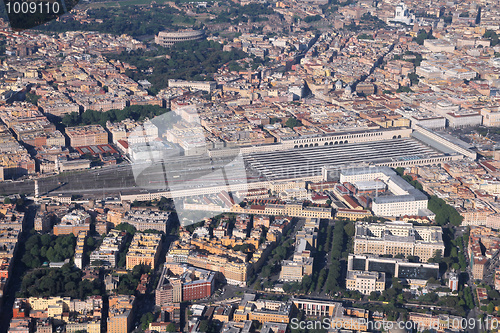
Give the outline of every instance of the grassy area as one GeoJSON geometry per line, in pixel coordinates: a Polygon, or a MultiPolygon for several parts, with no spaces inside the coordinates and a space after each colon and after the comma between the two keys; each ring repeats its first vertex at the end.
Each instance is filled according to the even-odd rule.
{"type": "Polygon", "coordinates": [[[238,32],[232,32],[224,31],[219,33],[219,36],[225,38],[233,38],[237,37],[242,34],[238,32]]]}
{"type": "MultiPolygon", "coordinates": [[[[182,26],[186,26],[190,27],[194,25],[196,23],[196,19],[191,17],[183,16],[178,15],[180,16],[175,16],[172,21],[172,24],[182,26]]],[[[136,0],[139,1],[141,0],[136,0]]]]}

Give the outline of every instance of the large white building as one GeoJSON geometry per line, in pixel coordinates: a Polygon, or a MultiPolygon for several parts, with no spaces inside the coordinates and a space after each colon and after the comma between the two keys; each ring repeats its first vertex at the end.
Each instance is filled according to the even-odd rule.
{"type": "Polygon", "coordinates": [[[483,117],[483,125],[485,126],[489,126],[496,127],[500,126],[500,108],[498,107],[490,107],[486,108],[482,108],[481,111],[480,111],[483,117]]]}
{"type": "Polygon", "coordinates": [[[425,261],[434,256],[437,252],[444,253],[444,243],[442,239],[442,228],[438,226],[415,226],[411,223],[399,221],[394,222],[378,223],[356,222],[354,244],[354,254],[401,255],[418,257],[421,261],[425,261]]]}
{"type": "Polygon", "coordinates": [[[425,40],[424,41],[424,47],[426,47],[429,51],[434,52],[446,52],[453,53],[455,49],[455,45],[450,42],[446,40],[440,39],[427,39],[425,40]]]}
{"type": "Polygon", "coordinates": [[[356,271],[348,271],[346,278],[346,289],[351,290],[356,290],[365,295],[369,295],[373,291],[381,292],[385,290],[385,285],[386,281],[385,277],[385,273],[378,272],[356,271]]]}
{"type": "Polygon", "coordinates": [[[172,79],[168,80],[168,86],[172,88],[175,87],[187,88],[205,91],[210,93],[214,91],[216,89],[217,83],[214,81],[191,81],[181,80],[172,79]]]}
{"type": "Polygon", "coordinates": [[[477,126],[482,124],[482,120],[483,116],[477,111],[468,109],[463,109],[458,105],[448,102],[442,102],[434,103],[430,102],[426,102],[421,104],[423,108],[431,112],[439,115],[445,117],[447,122],[446,126],[455,128],[460,127],[477,126]]]}
{"type": "MultiPolygon", "coordinates": [[[[427,128],[438,129],[442,129],[446,127],[446,119],[443,115],[439,115],[433,112],[423,108],[417,109],[407,107],[398,109],[395,111],[407,118],[411,121],[411,127],[414,128],[418,125],[424,126],[427,128]]],[[[425,76],[418,73],[418,70],[422,67],[418,67],[417,70],[417,74],[421,76],[425,76]]]]}
{"type": "MultiPolygon", "coordinates": [[[[132,161],[137,162],[145,162],[162,161],[170,155],[175,154],[176,150],[171,145],[164,141],[154,141],[150,142],[143,142],[135,144],[129,146],[130,154],[132,161]]],[[[135,171],[141,169],[136,165],[135,171]]],[[[147,165],[144,166],[147,167],[147,165]]]]}
{"type": "Polygon", "coordinates": [[[474,111],[463,111],[456,113],[449,113],[445,115],[448,122],[448,126],[454,128],[477,126],[482,124],[483,117],[481,114],[474,111]]]}
{"type": "Polygon", "coordinates": [[[407,259],[383,257],[378,255],[361,255],[349,254],[348,258],[347,271],[353,271],[382,272],[401,279],[412,279],[410,280],[420,279],[427,280],[432,277],[439,278],[439,263],[408,262],[410,261],[407,259]]]}
{"type": "Polygon", "coordinates": [[[373,181],[377,180],[382,181],[387,184],[387,188],[394,195],[386,195],[373,198],[372,206],[372,210],[375,215],[382,216],[400,216],[409,215],[426,216],[430,213],[427,209],[428,200],[427,196],[412,186],[396,174],[393,170],[388,167],[370,167],[366,168],[357,168],[342,170],[340,177],[340,182],[343,183],[345,182],[354,183],[362,181],[373,181]]]}
{"type": "Polygon", "coordinates": [[[400,2],[396,7],[394,17],[389,19],[389,22],[396,23],[402,23],[408,25],[412,25],[415,21],[415,15],[411,13],[410,12],[410,11],[404,2],[400,2]]]}
{"type": "Polygon", "coordinates": [[[127,212],[126,216],[122,217],[122,222],[125,222],[135,227],[138,231],[154,230],[166,232],[167,225],[170,218],[170,212],[162,211],[158,210],[144,209],[135,209],[127,212]]]}
{"type": "Polygon", "coordinates": [[[423,210],[427,208],[427,197],[420,192],[419,193],[423,196],[421,197],[415,196],[411,194],[400,196],[380,197],[373,200],[372,206],[372,210],[374,215],[381,216],[402,216],[406,215],[421,216],[427,214],[427,212],[423,210]]]}

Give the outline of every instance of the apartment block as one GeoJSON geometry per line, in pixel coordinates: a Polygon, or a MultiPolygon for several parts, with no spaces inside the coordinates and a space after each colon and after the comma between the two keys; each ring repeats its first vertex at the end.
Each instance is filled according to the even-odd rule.
{"type": "Polygon", "coordinates": [[[200,299],[208,297],[213,293],[215,286],[217,272],[214,272],[194,267],[184,264],[178,264],[166,263],[155,291],[155,305],[160,306],[170,303],[176,303],[200,299]]]}
{"type": "Polygon", "coordinates": [[[245,286],[252,266],[248,263],[232,258],[215,255],[204,255],[197,253],[191,253],[187,259],[187,263],[194,266],[214,271],[217,271],[221,273],[228,284],[243,286],[245,286]]]}
{"type": "Polygon", "coordinates": [[[168,80],[168,86],[171,87],[180,87],[206,91],[210,93],[216,88],[217,82],[213,81],[205,81],[207,82],[199,81],[188,81],[172,79],[168,80]]]}
{"type": "Polygon", "coordinates": [[[412,321],[417,328],[422,331],[427,329],[432,330],[439,332],[458,332],[462,331],[458,325],[453,325],[454,322],[459,322],[463,318],[446,314],[438,315],[434,315],[431,313],[423,313],[409,312],[408,315],[408,321],[412,321]]]}
{"type": "MultiPolygon", "coordinates": [[[[204,269],[221,273],[223,278],[229,284],[244,286],[252,269],[252,263],[258,261],[258,258],[263,255],[264,251],[260,246],[254,253],[251,260],[249,262],[249,254],[229,248],[229,245],[244,245],[243,241],[235,238],[225,237],[218,239],[214,237],[211,239],[189,238],[182,241],[177,241],[172,243],[166,258],[167,262],[187,263],[190,265],[204,269]]],[[[254,246],[259,244],[250,242],[254,246]]]]}
{"type": "Polygon", "coordinates": [[[123,241],[125,237],[125,233],[116,229],[112,229],[104,238],[99,248],[93,251],[90,256],[90,262],[91,264],[97,261],[101,261],[103,266],[116,267],[119,252],[124,245],[123,241]]]}
{"type": "Polygon", "coordinates": [[[86,212],[82,210],[75,210],[65,215],[62,219],[60,223],[54,226],[53,231],[54,235],[60,235],[71,234],[78,235],[82,231],[88,232],[90,229],[90,223],[91,219],[90,215],[86,212]]]}
{"type": "Polygon", "coordinates": [[[11,328],[16,325],[16,321],[20,319],[28,321],[32,320],[34,330],[24,331],[18,328],[9,332],[31,332],[52,333],[53,324],[56,320],[65,325],[65,331],[69,333],[73,333],[81,331],[85,331],[89,333],[101,333],[101,323],[103,302],[101,296],[90,296],[83,299],[71,299],[68,297],[42,297],[18,298],[14,301],[13,316],[13,320],[11,323],[11,328]],[[68,316],[71,311],[72,316],[68,316]]]}
{"type": "Polygon", "coordinates": [[[37,211],[37,214],[35,218],[34,225],[35,230],[41,232],[47,232],[51,230],[55,216],[51,213],[49,213],[45,212],[41,213],[37,211]]]}
{"type": "Polygon", "coordinates": [[[483,125],[486,126],[492,127],[496,127],[500,126],[500,108],[496,107],[492,107],[490,108],[482,108],[480,111],[483,116],[483,125]]]}
{"type": "Polygon", "coordinates": [[[135,301],[135,297],[131,295],[119,295],[115,296],[109,296],[109,307],[107,323],[107,333],[126,333],[131,332],[133,324],[134,314],[135,301]]]}
{"type": "Polygon", "coordinates": [[[158,210],[144,209],[135,209],[127,212],[125,216],[121,218],[121,222],[125,222],[130,224],[140,231],[151,230],[155,230],[160,231],[166,233],[168,222],[171,214],[172,213],[158,210]]]}
{"type": "Polygon", "coordinates": [[[87,237],[87,232],[85,231],[80,231],[77,236],[75,251],[74,260],[75,265],[80,269],[81,269],[85,266],[86,262],[84,255],[85,249],[85,244],[87,237]]]}
{"type": "Polygon", "coordinates": [[[217,306],[214,311],[212,317],[213,320],[218,320],[222,322],[229,322],[232,318],[232,317],[234,310],[233,306],[229,304],[223,304],[218,306],[217,306]]]}
{"type": "Polygon", "coordinates": [[[411,223],[399,221],[393,221],[395,222],[377,223],[357,222],[354,243],[354,254],[376,254],[383,255],[387,254],[396,255],[402,254],[406,256],[415,256],[424,262],[435,255],[437,252],[444,253],[444,244],[442,238],[442,228],[437,226],[415,226],[411,223]]]}
{"type": "Polygon", "coordinates": [[[284,260],[281,265],[280,280],[285,281],[302,281],[303,276],[306,275],[312,274],[312,269],[314,260],[309,249],[308,243],[305,238],[297,238],[295,251],[292,260],[284,260]]]}
{"type": "Polygon", "coordinates": [[[3,297],[7,284],[9,281],[13,268],[13,260],[18,248],[18,244],[19,236],[21,231],[19,227],[19,229],[0,229],[0,300],[2,296],[3,297]]]}
{"type": "Polygon", "coordinates": [[[245,294],[240,304],[233,314],[233,320],[236,322],[243,322],[248,320],[257,321],[262,324],[265,322],[284,323],[289,323],[292,310],[292,302],[287,303],[278,301],[266,300],[255,300],[255,295],[251,294],[245,294]]]}
{"type": "Polygon", "coordinates": [[[126,257],[126,268],[131,269],[135,266],[141,264],[149,265],[151,269],[155,269],[157,264],[159,255],[161,251],[162,239],[162,234],[144,233],[137,232],[134,236],[126,257]]]}
{"type": "Polygon", "coordinates": [[[291,203],[289,204],[268,204],[264,206],[260,205],[250,205],[243,208],[238,205],[234,205],[231,209],[231,212],[238,213],[262,215],[287,216],[295,217],[312,218],[332,218],[332,212],[331,208],[320,207],[304,206],[300,203],[291,203]]]}
{"type": "Polygon", "coordinates": [[[118,123],[107,122],[106,127],[111,134],[112,142],[116,144],[120,140],[126,140],[129,144],[137,143],[150,142],[158,138],[158,129],[151,121],[147,120],[144,122],[138,122],[130,119],[126,119],[118,123]]]}
{"type": "Polygon", "coordinates": [[[108,144],[108,134],[104,128],[100,125],[86,125],[88,126],[67,127],[65,131],[70,140],[70,145],[73,147],[88,146],[95,145],[108,144]]]}
{"type": "Polygon", "coordinates": [[[483,279],[490,265],[491,259],[495,257],[500,249],[500,243],[499,239],[500,233],[494,229],[482,226],[471,226],[468,247],[468,254],[471,265],[472,274],[474,279],[483,279]]]}
{"type": "Polygon", "coordinates": [[[312,274],[312,269],[314,261],[312,254],[316,249],[319,225],[320,220],[316,218],[307,218],[302,229],[297,232],[295,236],[296,240],[295,245],[295,249],[292,260],[286,260],[282,261],[280,276],[280,280],[285,281],[301,281],[304,275],[308,275],[312,274]]]}
{"type": "Polygon", "coordinates": [[[386,281],[385,277],[385,273],[375,272],[352,271],[348,271],[346,279],[346,288],[349,290],[356,290],[365,295],[369,295],[372,291],[381,292],[385,289],[386,281]]]}

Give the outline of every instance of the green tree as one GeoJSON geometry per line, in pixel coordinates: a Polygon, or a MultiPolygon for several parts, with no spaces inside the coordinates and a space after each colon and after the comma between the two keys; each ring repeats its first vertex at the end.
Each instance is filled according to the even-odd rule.
{"type": "Polygon", "coordinates": [[[423,29],[421,29],[418,33],[416,38],[414,38],[414,42],[415,40],[419,45],[423,45],[424,44],[424,40],[429,39],[434,39],[436,38],[432,35],[432,31],[428,32],[427,32],[423,29]]]}
{"type": "Polygon", "coordinates": [[[124,222],[126,223],[121,223],[116,226],[115,229],[122,231],[125,231],[132,235],[134,235],[136,231],[136,228],[128,223],[124,222]]]}
{"type": "Polygon", "coordinates": [[[82,298],[88,295],[97,295],[102,293],[102,282],[98,280],[92,281],[86,280],[82,281],[82,272],[71,264],[67,264],[60,268],[44,268],[32,271],[26,274],[23,278],[19,294],[20,297],[27,297],[32,296],[36,297],[55,296],[67,296],[75,298],[82,298]]]}
{"type": "Polygon", "coordinates": [[[313,281],[310,275],[306,275],[302,278],[301,285],[301,289],[305,292],[309,289],[313,281]]]}
{"type": "Polygon", "coordinates": [[[299,127],[297,126],[302,126],[302,123],[298,120],[295,118],[291,117],[286,121],[285,126],[289,127],[290,128],[299,127]]]}
{"type": "Polygon", "coordinates": [[[405,86],[401,86],[395,91],[398,93],[404,92],[406,93],[413,92],[409,87],[405,86]]]}
{"type": "Polygon", "coordinates": [[[77,112],[72,112],[70,113],[65,115],[62,120],[61,123],[67,127],[70,127],[79,125],[81,122],[81,118],[79,113],[77,112]]]}
{"type": "Polygon", "coordinates": [[[27,92],[26,95],[26,101],[27,101],[35,105],[37,105],[38,99],[39,101],[40,96],[37,95],[29,92],[27,92]]]}
{"type": "Polygon", "coordinates": [[[319,292],[323,287],[327,277],[327,273],[328,275],[326,268],[324,268],[320,271],[316,286],[316,291],[318,291],[319,292]]]}
{"type": "Polygon", "coordinates": [[[408,76],[409,80],[410,79],[412,87],[414,85],[418,85],[419,81],[418,75],[415,73],[409,73],[408,76]]]}
{"type": "Polygon", "coordinates": [[[121,276],[117,289],[118,294],[122,294],[132,295],[134,294],[142,274],[148,274],[151,269],[149,265],[139,264],[141,265],[135,265],[133,269],[126,274],[121,276]]]}
{"type": "Polygon", "coordinates": [[[271,275],[272,272],[271,267],[270,267],[266,265],[267,266],[263,267],[262,272],[262,277],[267,278],[271,275]]]}
{"type": "Polygon", "coordinates": [[[495,308],[495,304],[492,302],[490,302],[487,306],[487,311],[489,315],[490,313],[490,315],[494,312],[495,308]]]}
{"type": "Polygon", "coordinates": [[[51,243],[51,236],[48,234],[43,234],[40,238],[41,244],[42,246],[46,246],[46,247],[50,245],[51,243]]]}
{"type": "Polygon", "coordinates": [[[366,40],[371,40],[375,39],[372,37],[374,36],[365,33],[358,35],[358,37],[356,38],[363,40],[363,39],[366,40]]]}
{"type": "Polygon", "coordinates": [[[353,237],[355,233],[355,226],[353,222],[349,222],[344,226],[344,230],[347,236],[349,237],[353,237]]]}
{"type": "Polygon", "coordinates": [[[321,16],[319,15],[315,15],[313,16],[306,16],[304,19],[305,22],[308,23],[309,23],[321,20],[321,16]]]}
{"type": "Polygon", "coordinates": [[[428,207],[429,209],[436,214],[436,223],[440,225],[444,225],[450,223],[456,226],[460,225],[463,219],[463,218],[456,210],[456,209],[449,205],[442,199],[441,199],[436,196],[432,196],[429,198],[428,207]]]}
{"type": "MultiPolygon", "coordinates": [[[[145,330],[149,328],[149,324],[153,322],[154,320],[154,315],[150,312],[143,314],[140,320],[142,327],[143,330],[145,330]]],[[[174,327],[174,332],[175,330],[175,325],[174,327]]]]}
{"type": "Polygon", "coordinates": [[[199,331],[202,332],[207,332],[209,328],[209,324],[208,320],[202,320],[200,323],[199,327],[199,331]]]}
{"type": "Polygon", "coordinates": [[[495,31],[491,30],[487,30],[483,36],[485,38],[490,39],[490,42],[491,46],[496,46],[499,42],[499,37],[495,31]]]}

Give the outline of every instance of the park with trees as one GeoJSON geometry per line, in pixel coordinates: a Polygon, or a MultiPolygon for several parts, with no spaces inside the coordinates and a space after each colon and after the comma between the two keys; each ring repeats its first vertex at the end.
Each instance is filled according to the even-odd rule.
{"type": "Polygon", "coordinates": [[[240,50],[223,51],[223,45],[215,41],[204,40],[200,41],[188,41],[175,44],[168,48],[162,48],[156,45],[154,50],[146,50],[140,49],[118,54],[112,54],[106,55],[110,58],[131,64],[137,68],[133,70],[127,70],[125,74],[136,81],[143,80],[147,80],[152,83],[152,87],[149,89],[151,93],[155,94],[160,90],[168,86],[168,79],[176,79],[202,81],[212,80],[212,75],[223,65],[246,57],[246,53],[240,50]],[[152,71],[148,70],[152,67],[152,71]]]}
{"type": "Polygon", "coordinates": [[[271,15],[276,14],[271,5],[267,3],[251,3],[244,5],[232,4],[226,9],[220,11],[220,12],[213,21],[215,23],[230,23],[236,25],[240,23],[254,22],[267,21],[268,19],[265,15],[271,15]]]}
{"type": "Polygon", "coordinates": [[[325,293],[331,296],[340,296],[340,291],[343,297],[352,297],[358,299],[362,296],[358,292],[345,290],[345,281],[346,259],[348,254],[352,248],[352,237],[355,231],[354,227],[354,223],[341,219],[336,219],[333,226],[326,223],[321,223],[318,235],[318,250],[315,254],[315,258],[312,275],[305,275],[300,282],[290,282],[284,283],[283,288],[285,292],[296,294],[325,293]],[[329,254],[329,265],[324,267],[320,267],[319,263],[329,254]]]}
{"type": "Polygon", "coordinates": [[[170,110],[154,105],[134,105],[132,106],[128,106],[121,110],[115,109],[103,112],[88,109],[82,113],[74,112],[67,114],[62,118],[61,123],[65,126],[69,127],[95,124],[99,124],[105,127],[107,121],[114,122],[119,122],[127,119],[131,119],[137,121],[142,121],[147,118],[152,119],[170,110]]]}
{"type": "Polygon", "coordinates": [[[73,256],[76,243],[76,238],[73,234],[56,236],[48,234],[42,234],[35,233],[29,237],[25,244],[26,250],[22,258],[22,262],[29,268],[36,268],[41,267],[44,263],[55,262],[61,262],[67,259],[71,259],[73,256]]]}
{"type": "Polygon", "coordinates": [[[20,290],[16,296],[19,297],[38,297],[61,296],[76,298],[83,298],[90,295],[102,295],[103,291],[103,285],[101,280],[92,280],[82,279],[83,272],[70,263],[60,268],[42,268],[33,270],[29,272],[23,277],[20,290]]]}
{"type": "Polygon", "coordinates": [[[120,276],[119,283],[116,291],[120,294],[129,295],[134,295],[137,287],[140,281],[141,274],[149,274],[151,270],[150,266],[141,264],[142,265],[136,265],[132,270],[127,272],[127,274],[120,276]]]}

